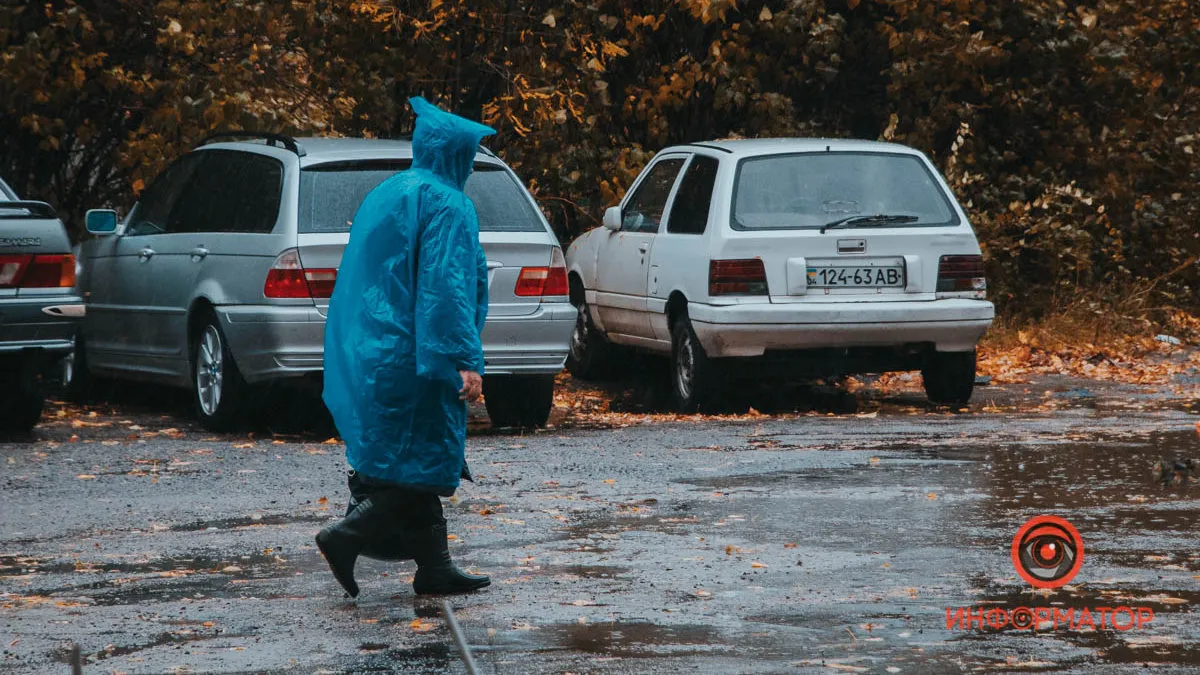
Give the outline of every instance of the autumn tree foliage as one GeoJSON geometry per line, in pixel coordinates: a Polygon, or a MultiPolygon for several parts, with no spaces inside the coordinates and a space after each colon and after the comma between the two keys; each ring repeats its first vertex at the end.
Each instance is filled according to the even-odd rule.
{"type": "Polygon", "coordinates": [[[0,173],[23,194],[52,201],[78,226],[83,209],[106,204],[127,207],[160,167],[216,129],[259,129],[309,135],[399,136],[411,128],[405,98],[419,93],[461,113],[483,118],[501,131],[490,143],[528,182],[565,241],[596,224],[603,207],[616,201],[654,152],[668,144],[729,136],[831,136],[894,140],[925,150],[946,171],[981,236],[996,298],[1008,313],[1036,315],[1085,295],[1195,311],[1200,305],[1200,159],[1200,10],[1189,0],[1008,0],[592,0],[588,2],[404,0],[60,0],[9,2],[0,8],[0,173]]]}

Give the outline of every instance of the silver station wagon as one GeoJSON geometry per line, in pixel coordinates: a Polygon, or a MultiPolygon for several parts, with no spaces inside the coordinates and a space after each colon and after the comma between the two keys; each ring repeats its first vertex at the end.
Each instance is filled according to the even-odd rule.
{"type": "MultiPolygon", "coordinates": [[[[211,430],[229,429],[242,421],[254,398],[254,386],[274,381],[318,381],[322,370],[324,322],[353,217],[366,194],[388,177],[411,166],[411,144],[406,141],[325,138],[295,139],[278,135],[236,133],[212,138],[173,163],[151,184],[121,224],[113,210],[89,210],[86,227],[95,237],[83,245],[79,285],[87,306],[74,369],[105,377],[145,380],[192,389],[197,417],[211,430]]],[[[466,190],[479,214],[481,242],[488,257],[490,310],[484,332],[486,404],[494,426],[544,426],[552,405],[554,378],[564,364],[577,311],[569,302],[562,248],[529,192],[500,158],[481,148],[466,190]]]]}

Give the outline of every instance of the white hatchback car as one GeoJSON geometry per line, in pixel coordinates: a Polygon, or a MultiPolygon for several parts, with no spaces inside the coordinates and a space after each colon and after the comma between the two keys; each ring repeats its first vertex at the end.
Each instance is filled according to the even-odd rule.
{"type": "Polygon", "coordinates": [[[958,405],[970,399],[975,380],[976,344],[993,320],[978,242],[962,209],[932,163],[920,152],[901,145],[851,140],[765,139],[705,142],[665,149],[644,169],[619,206],[606,210],[603,225],[574,241],[567,254],[571,302],[580,310],[567,365],[581,378],[604,376],[616,345],[672,356],[672,389],[677,406],[684,411],[700,410],[743,378],[798,379],[860,373],[921,369],[930,401],[958,405]]]}

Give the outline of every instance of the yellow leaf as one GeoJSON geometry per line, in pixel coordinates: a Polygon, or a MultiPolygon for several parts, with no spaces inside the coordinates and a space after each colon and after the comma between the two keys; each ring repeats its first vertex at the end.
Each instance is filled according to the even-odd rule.
{"type": "Polygon", "coordinates": [[[410,622],[409,626],[412,631],[421,633],[430,631],[435,627],[434,623],[426,621],[419,617],[410,622]]]}
{"type": "Polygon", "coordinates": [[[245,449],[254,447],[254,442],[248,442],[244,443],[233,444],[232,448],[239,449],[245,449]]]}
{"type": "Polygon", "coordinates": [[[615,484],[615,479],[605,479],[603,482],[607,484],[615,484]]]}
{"type": "Polygon", "coordinates": [[[83,480],[92,480],[96,478],[96,476],[91,474],[79,474],[76,479],[83,480]]]}
{"type": "Polygon", "coordinates": [[[556,27],[556,19],[552,13],[548,13],[542,21],[543,24],[552,28],[556,27]]]}
{"type": "Polygon", "coordinates": [[[754,568],[766,568],[767,566],[768,565],[755,561],[757,562],[752,562],[751,567],[754,568]]]}
{"type": "Polygon", "coordinates": [[[935,493],[931,492],[926,495],[929,500],[933,500],[937,499],[937,495],[935,493]]]}

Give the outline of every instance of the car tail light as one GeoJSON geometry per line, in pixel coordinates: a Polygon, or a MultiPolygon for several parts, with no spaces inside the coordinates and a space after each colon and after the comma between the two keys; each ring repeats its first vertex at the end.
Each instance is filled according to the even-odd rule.
{"type": "Polygon", "coordinates": [[[76,284],[76,272],[74,255],[69,254],[60,255],[10,255],[0,256],[0,288],[70,288],[76,284]]]}
{"type": "Polygon", "coordinates": [[[514,292],[516,296],[525,297],[568,296],[569,292],[565,260],[561,249],[554,247],[550,267],[523,267],[520,272],[514,292]]]}
{"type": "Polygon", "coordinates": [[[709,281],[709,296],[730,295],[767,295],[768,287],[763,261],[758,258],[741,260],[710,260],[709,281]]]}
{"type": "Polygon", "coordinates": [[[337,269],[327,268],[304,269],[296,249],[289,249],[278,256],[268,274],[264,287],[264,295],[268,298],[285,298],[326,299],[331,297],[336,280],[337,269]]]}
{"type": "Polygon", "coordinates": [[[947,255],[941,257],[939,261],[937,284],[936,288],[937,292],[985,292],[987,287],[982,255],[947,255]]]}

